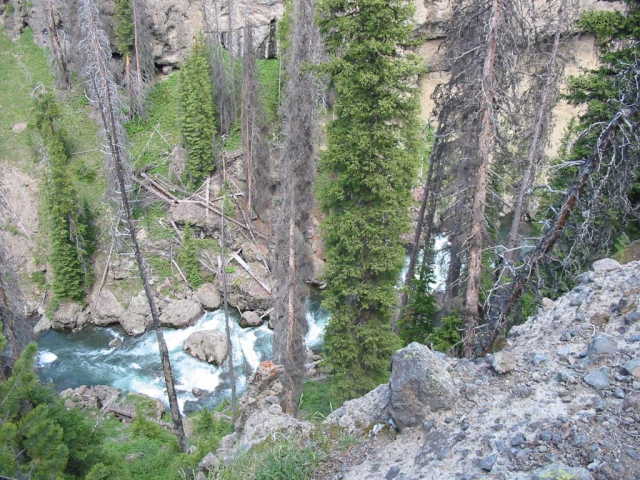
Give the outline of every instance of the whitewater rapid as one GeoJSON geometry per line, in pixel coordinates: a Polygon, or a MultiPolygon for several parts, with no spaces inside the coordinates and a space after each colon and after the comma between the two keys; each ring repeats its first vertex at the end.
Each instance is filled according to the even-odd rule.
{"type": "MultiPolygon", "coordinates": [[[[109,385],[130,392],[141,393],[166,402],[166,397],[155,332],[149,332],[139,337],[127,337],[120,329],[95,327],[72,333],[49,331],[39,339],[38,370],[43,381],[52,383],[57,390],[85,385],[109,385]]],[[[230,319],[233,353],[233,359],[228,358],[220,368],[198,360],[185,353],[182,346],[191,333],[203,330],[225,331],[223,311],[205,313],[193,326],[183,329],[163,329],[174,372],[179,403],[182,410],[187,411],[206,406],[213,407],[230,396],[229,365],[231,361],[237,380],[237,388],[240,393],[246,388],[247,380],[256,369],[261,361],[271,359],[273,333],[266,324],[256,328],[240,328],[237,316],[231,314],[230,319]]],[[[321,345],[329,316],[314,302],[307,311],[308,331],[305,341],[309,348],[316,349],[321,345]]]]}

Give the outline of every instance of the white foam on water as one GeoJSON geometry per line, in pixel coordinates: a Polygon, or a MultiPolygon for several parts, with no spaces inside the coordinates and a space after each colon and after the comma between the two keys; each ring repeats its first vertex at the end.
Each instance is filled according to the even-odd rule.
{"type": "Polygon", "coordinates": [[[57,355],[51,352],[47,351],[42,351],[38,353],[38,364],[41,365],[45,365],[50,364],[54,362],[58,359],[57,355]]]}
{"type": "Polygon", "coordinates": [[[142,368],[138,363],[134,362],[131,364],[131,368],[132,368],[136,370],[140,370],[142,368]]]}

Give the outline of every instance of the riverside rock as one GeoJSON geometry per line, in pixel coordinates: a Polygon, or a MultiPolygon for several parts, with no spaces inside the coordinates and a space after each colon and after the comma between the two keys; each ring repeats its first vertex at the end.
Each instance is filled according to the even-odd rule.
{"type": "Polygon", "coordinates": [[[202,314],[202,309],[200,303],[191,299],[184,299],[170,302],[163,310],[160,316],[160,321],[163,326],[182,328],[192,325],[202,314]]]}
{"type": "Polygon", "coordinates": [[[390,389],[390,413],[396,424],[400,428],[415,426],[421,424],[432,412],[450,409],[456,402],[457,390],[452,378],[447,370],[448,366],[446,361],[427,347],[415,342],[394,354],[392,358],[392,371],[389,385],[390,389]]]}
{"type": "Polygon", "coordinates": [[[221,297],[216,286],[210,283],[205,283],[199,287],[195,293],[195,297],[200,303],[205,310],[215,310],[219,308],[221,304],[221,297]]]}
{"type": "Polygon", "coordinates": [[[225,335],[221,332],[210,330],[193,332],[187,339],[184,344],[184,350],[191,355],[198,359],[218,366],[222,364],[227,357],[228,353],[228,347],[225,335]]]}
{"type": "Polygon", "coordinates": [[[241,327],[245,328],[252,327],[257,327],[261,325],[264,321],[257,312],[248,311],[242,313],[239,323],[241,327]]]}

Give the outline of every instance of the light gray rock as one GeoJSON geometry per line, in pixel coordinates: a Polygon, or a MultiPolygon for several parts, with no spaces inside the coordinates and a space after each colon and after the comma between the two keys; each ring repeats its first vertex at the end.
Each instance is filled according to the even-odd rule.
{"type": "Polygon", "coordinates": [[[389,414],[387,409],[390,401],[390,392],[388,384],[382,384],[364,396],[346,402],[340,407],[327,416],[324,423],[337,425],[343,428],[348,432],[352,434],[365,432],[374,425],[380,423],[384,423],[387,419],[389,414]]]}
{"type": "Polygon", "coordinates": [[[12,127],[12,131],[17,134],[20,133],[21,133],[26,130],[28,125],[27,124],[26,122],[21,122],[14,124],[12,127]]]}
{"type": "Polygon", "coordinates": [[[120,319],[119,323],[123,329],[128,335],[135,336],[143,334],[151,324],[152,322],[150,317],[127,311],[120,319]]]}
{"type": "Polygon", "coordinates": [[[626,374],[631,375],[637,379],[640,379],[640,358],[636,358],[623,363],[622,369],[626,374]]]}
{"type": "Polygon", "coordinates": [[[561,463],[555,463],[544,467],[543,467],[533,472],[530,478],[532,480],[594,480],[591,474],[587,469],[579,467],[570,467],[561,463]]]}
{"type": "Polygon", "coordinates": [[[225,335],[221,332],[210,330],[205,330],[192,333],[185,342],[183,347],[186,352],[198,359],[218,366],[222,364],[227,357],[228,353],[228,348],[225,335]]]}
{"type": "Polygon", "coordinates": [[[54,314],[51,323],[51,328],[60,330],[81,328],[87,323],[87,315],[82,311],[82,307],[80,304],[73,302],[66,302],[61,304],[54,314]]]}
{"type": "Polygon", "coordinates": [[[92,316],[91,320],[93,324],[101,326],[113,324],[118,322],[125,312],[124,308],[111,290],[106,288],[101,291],[99,295],[97,293],[92,299],[91,306],[92,316]]]}
{"type": "Polygon", "coordinates": [[[260,318],[260,315],[256,312],[251,311],[247,311],[242,313],[239,323],[241,327],[245,328],[250,327],[257,327],[263,324],[264,320],[260,318]]]}
{"type": "Polygon", "coordinates": [[[197,289],[195,293],[195,297],[200,303],[205,310],[215,310],[219,308],[221,304],[221,298],[217,288],[213,284],[209,283],[205,283],[197,289]]]}
{"type": "Polygon", "coordinates": [[[609,258],[604,258],[593,263],[592,270],[597,273],[607,272],[613,270],[620,268],[620,263],[613,259],[609,258]]]}
{"type": "Polygon", "coordinates": [[[176,300],[171,302],[164,308],[160,317],[160,321],[163,326],[182,328],[192,325],[202,314],[202,309],[200,303],[191,299],[184,299],[182,300],[176,300]]]}
{"type": "Polygon", "coordinates": [[[36,324],[33,329],[34,335],[39,335],[39,334],[49,330],[54,327],[53,326],[51,320],[49,319],[47,315],[42,315],[41,317],[36,324]]]}
{"type": "Polygon", "coordinates": [[[487,472],[491,472],[497,460],[497,456],[496,454],[492,454],[480,460],[478,465],[483,471],[487,472]]]}
{"type": "Polygon", "coordinates": [[[612,337],[603,334],[599,334],[591,341],[587,349],[587,355],[592,358],[605,355],[610,355],[615,354],[618,350],[618,346],[616,341],[612,337]]]}
{"type": "Polygon", "coordinates": [[[396,424],[401,429],[407,427],[419,425],[433,412],[452,408],[455,403],[458,393],[451,376],[447,370],[448,365],[446,361],[427,347],[416,342],[412,343],[392,356],[392,370],[390,382],[390,413],[396,424]]]}
{"type": "Polygon", "coordinates": [[[499,374],[505,374],[510,372],[514,370],[516,366],[516,360],[513,354],[505,351],[501,351],[494,354],[491,360],[491,365],[495,372],[499,374]]]}
{"type": "Polygon", "coordinates": [[[608,388],[610,384],[608,369],[604,368],[594,369],[582,378],[589,385],[594,388],[599,390],[608,388]]]}

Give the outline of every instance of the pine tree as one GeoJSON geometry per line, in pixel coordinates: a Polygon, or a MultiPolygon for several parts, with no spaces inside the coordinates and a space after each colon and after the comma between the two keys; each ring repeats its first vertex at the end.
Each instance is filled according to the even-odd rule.
{"type": "Polygon", "coordinates": [[[84,287],[85,282],[79,246],[83,244],[81,223],[77,214],[77,194],[69,178],[68,166],[69,158],[60,129],[57,124],[59,115],[57,104],[52,94],[46,92],[36,100],[36,125],[42,138],[49,164],[46,182],[45,195],[51,246],[50,260],[53,272],[53,291],[58,299],[82,300],[85,295],[84,287]]]}
{"type": "Polygon", "coordinates": [[[327,259],[325,307],[333,314],[326,335],[327,360],[335,375],[337,392],[342,398],[364,393],[385,380],[391,354],[399,345],[399,338],[390,330],[390,314],[395,301],[395,286],[405,253],[399,238],[409,227],[408,208],[411,200],[410,193],[417,166],[417,106],[412,83],[419,69],[413,56],[399,54],[400,49],[410,44],[412,7],[402,0],[324,0],[319,3],[320,23],[330,60],[324,67],[334,83],[337,96],[333,121],[328,129],[328,147],[321,159],[320,199],[326,218],[323,228],[327,259]]]}
{"type": "Polygon", "coordinates": [[[400,322],[400,336],[404,344],[408,344],[415,341],[425,344],[428,343],[428,337],[434,330],[437,311],[437,302],[430,286],[434,279],[433,272],[429,265],[423,263],[419,272],[419,276],[409,283],[410,292],[406,311],[400,322]]]}
{"type": "Polygon", "coordinates": [[[191,225],[187,224],[183,231],[183,243],[178,256],[179,263],[182,268],[189,283],[192,288],[196,289],[201,286],[203,282],[200,270],[200,266],[198,258],[199,250],[191,225]]]}
{"type": "Polygon", "coordinates": [[[197,36],[193,48],[180,73],[180,89],[181,125],[183,140],[188,156],[184,177],[185,182],[192,187],[197,187],[215,169],[213,143],[216,128],[216,120],[207,47],[202,36],[197,36]]]}
{"type": "Polygon", "coordinates": [[[115,5],[115,15],[114,13],[115,29],[116,49],[125,59],[125,63],[128,65],[134,50],[134,26],[133,19],[132,0],[116,0],[115,5]]]}

